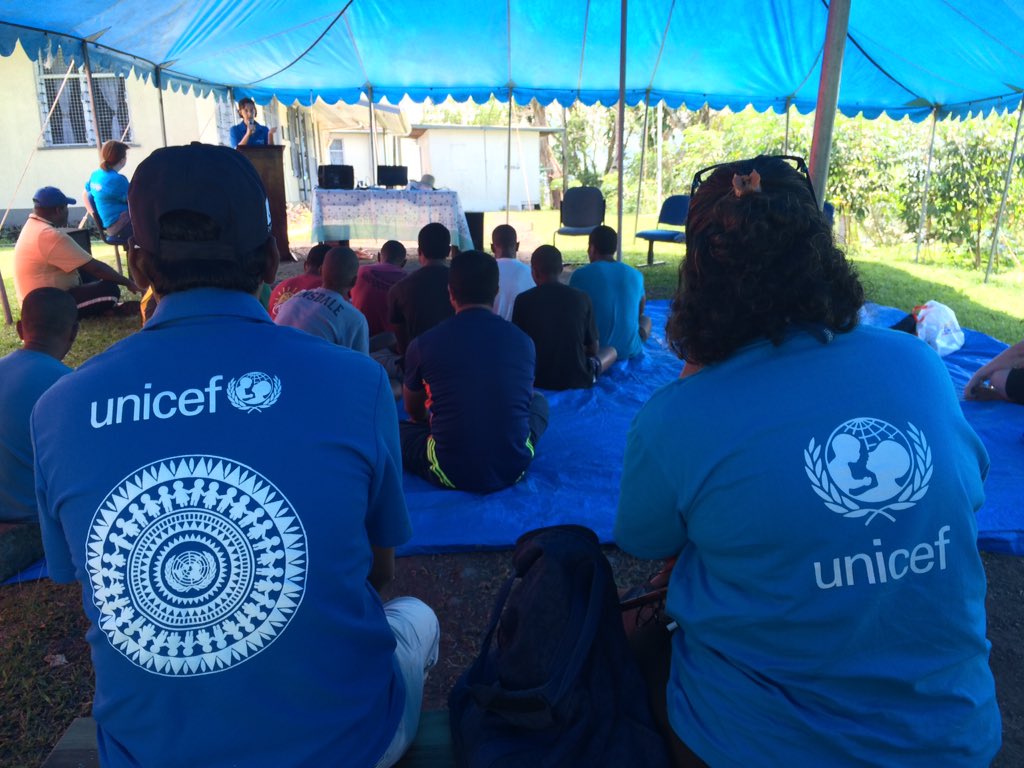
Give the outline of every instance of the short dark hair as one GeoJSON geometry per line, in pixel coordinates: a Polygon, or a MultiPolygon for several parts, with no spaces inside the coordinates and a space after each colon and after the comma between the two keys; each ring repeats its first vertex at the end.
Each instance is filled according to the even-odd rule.
{"type": "Polygon", "coordinates": [[[618,237],[616,231],[611,227],[604,225],[599,225],[590,233],[588,241],[589,245],[593,247],[596,253],[604,256],[616,254],[618,247],[618,237]]]}
{"type": "Polygon", "coordinates": [[[237,109],[240,111],[243,106],[247,104],[252,105],[255,109],[256,105],[252,97],[244,97],[237,102],[237,109]]]}
{"type": "Polygon", "coordinates": [[[692,196],[686,230],[686,255],[679,272],[679,282],[666,330],[673,349],[688,361],[704,365],[726,359],[746,343],[764,338],[779,346],[790,328],[805,325],[823,326],[835,333],[849,332],[856,326],[865,295],[856,273],[834,241],[832,229],[819,209],[805,177],[788,163],[777,157],[760,156],[718,167],[692,196]],[[750,174],[755,169],[760,176],[760,190],[736,196],[733,176],[750,174]]]}
{"type": "Polygon", "coordinates": [[[359,266],[359,256],[351,247],[339,246],[330,249],[326,254],[323,260],[322,273],[323,287],[341,293],[354,285],[359,266]]]}
{"type": "MultiPolygon", "coordinates": [[[[166,259],[142,249],[140,252],[145,274],[156,293],[162,296],[196,288],[210,287],[254,293],[259,287],[267,264],[265,243],[258,248],[236,255],[235,259],[172,258],[166,259]]],[[[185,243],[203,243],[216,242],[220,235],[220,226],[214,219],[202,213],[186,210],[176,210],[163,214],[159,219],[159,239],[163,241],[185,243]]]]}
{"type": "Polygon", "coordinates": [[[106,171],[110,171],[126,157],[128,145],[122,142],[114,140],[109,140],[101,146],[101,168],[106,171]]]}
{"type": "Polygon", "coordinates": [[[563,270],[563,262],[561,253],[554,245],[540,245],[533,253],[531,257],[531,266],[540,274],[551,276],[558,276],[563,270]]]}
{"type": "Polygon", "coordinates": [[[518,241],[518,236],[516,231],[511,225],[505,224],[496,226],[492,233],[492,244],[505,247],[512,247],[516,245],[518,241]]]}
{"type": "Polygon", "coordinates": [[[459,305],[482,304],[493,304],[498,292],[499,270],[496,261],[491,255],[473,250],[457,253],[452,260],[449,273],[449,286],[454,299],[459,305]]]}
{"type": "Polygon", "coordinates": [[[22,335],[26,341],[30,340],[47,342],[65,339],[78,321],[78,312],[75,299],[66,291],[53,287],[42,287],[31,291],[23,298],[21,310],[21,323],[22,335]]]}
{"type": "Polygon", "coordinates": [[[433,222],[423,226],[418,235],[418,248],[425,258],[432,260],[443,260],[450,254],[451,236],[449,230],[442,224],[438,222],[433,222]]]}
{"type": "Polygon", "coordinates": [[[395,265],[400,265],[404,264],[407,258],[407,249],[402,243],[396,240],[388,240],[381,247],[380,252],[383,258],[387,263],[395,265]]]}
{"type": "Polygon", "coordinates": [[[306,271],[312,269],[319,272],[323,264],[325,256],[332,248],[325,243],[318,243],[310,248],[306,256],[306,271]]]}

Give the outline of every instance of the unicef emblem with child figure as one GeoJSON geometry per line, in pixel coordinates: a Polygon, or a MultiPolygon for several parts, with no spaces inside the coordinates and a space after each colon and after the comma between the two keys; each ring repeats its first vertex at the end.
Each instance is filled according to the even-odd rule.
{"type": "Polygon", "coordinates": [[[879,516],[895,521],[893,513],[911,508],[927,494],[932,474],[932,454],[924,434],[909,421],[905,432],[883,420],[870,417],[859,417],[845,422],[835,429],[822,447],[812,438],[804,452],[805,470],[815,493],[822,498],[827,508],[848,518],[865,518],[865,526],[879,516]]]}

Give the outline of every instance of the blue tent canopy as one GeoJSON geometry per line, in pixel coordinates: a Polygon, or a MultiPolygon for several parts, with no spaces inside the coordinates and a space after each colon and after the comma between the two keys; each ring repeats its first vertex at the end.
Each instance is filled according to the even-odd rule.
{"type": "MultiPolygon", "coordinates": [[[[75,3],[27,3],[20,0],[1,0],[0,5],[0,54],[9,55],[18,40],[33,59],[59,46],[72,53],[87,39],[92,66],[150,76],[160,67],[162,85],[195,87],[228,86],[265,104],[273,95],[285,103],[356,102],[362,93],[396,102],[403,97],[484,101],[488,98],[528,100],[611,104],[618,100],[620,0],[331,0],[237,0],[121,0],[81,0],[75,3]]],[[[633,0],[628,9],[627,104],[663,101],[670,106],[701,106],[809,111],[815,106],[828,8],[826,0],[633,0]]],[[[848,115],[926,118],[935,110],[938,118],[1017,108],[1024,90],[1024,2],[1011,0],[853,0],[839,95],[839,109],[848,115]]]]}

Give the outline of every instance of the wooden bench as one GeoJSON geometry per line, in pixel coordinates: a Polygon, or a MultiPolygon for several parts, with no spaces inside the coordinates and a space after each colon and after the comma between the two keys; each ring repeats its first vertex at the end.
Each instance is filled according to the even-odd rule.
{"type": "MultiPolygon", "coordinates": [[[[448,710],[436,710],[422,713],[416,737],[408,752],[397,764],[397,768],[453,768],[455,764],[451,743],[448,710]]],[[[42,768],[100,768],[96,735],[95,721],[91,718],[77,718],[63,735],[43,764],[42,768]]]]}

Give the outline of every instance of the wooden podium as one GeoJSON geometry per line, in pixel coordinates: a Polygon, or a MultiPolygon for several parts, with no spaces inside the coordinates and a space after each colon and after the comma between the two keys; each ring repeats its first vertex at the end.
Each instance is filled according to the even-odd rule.
{"type": "Polygon", "coordinates": [[[271,231],[277,243],[281,261],[295,261],[289,249],[287,226],[287,213],[284,182],[283,159],[284,145],[256,146],[241,145],[236,148],[245,154],[255,167],[263,183],[268,198],[271,220],[271,231]]]}

